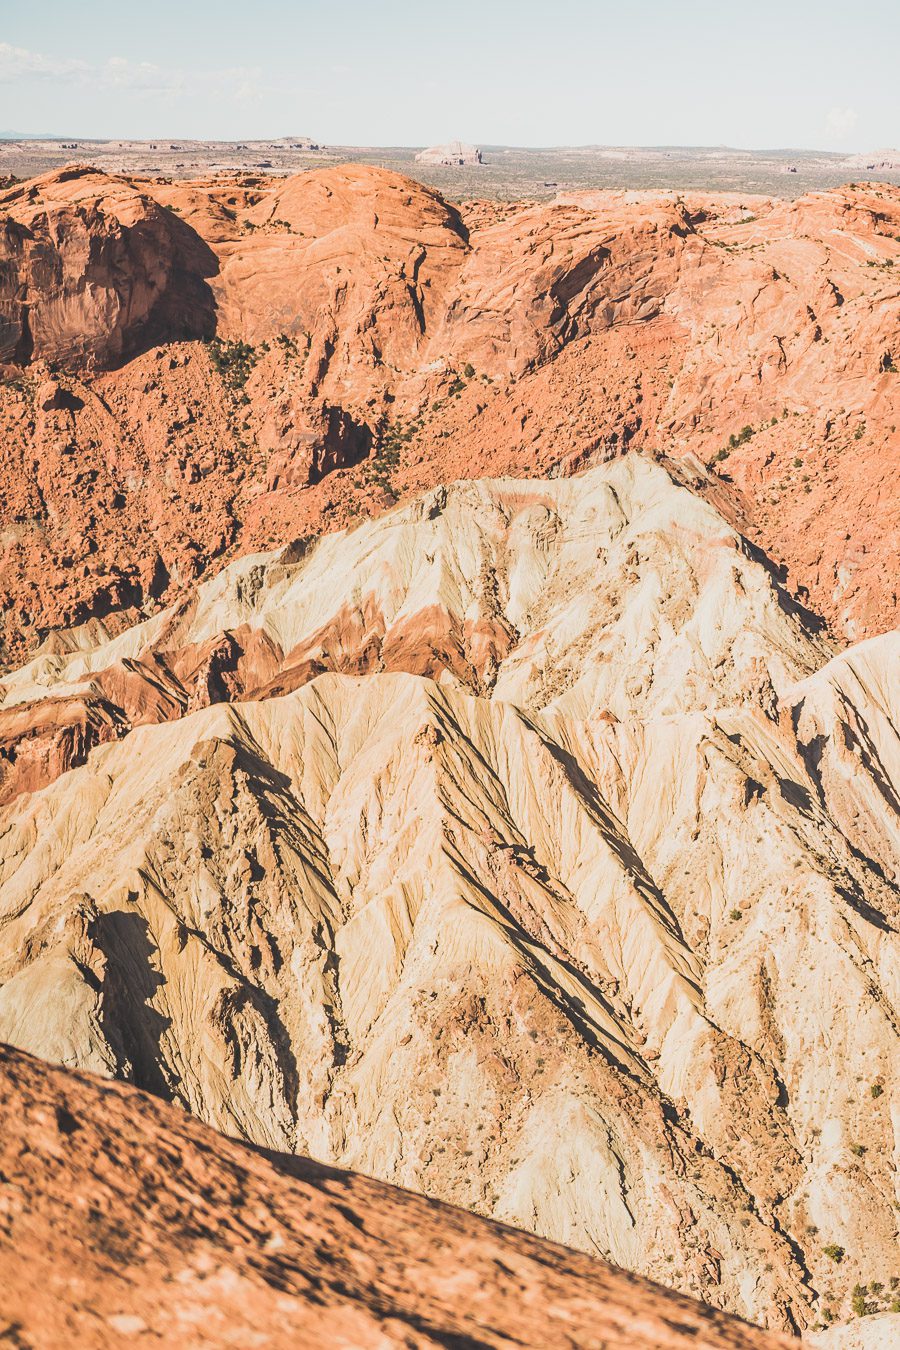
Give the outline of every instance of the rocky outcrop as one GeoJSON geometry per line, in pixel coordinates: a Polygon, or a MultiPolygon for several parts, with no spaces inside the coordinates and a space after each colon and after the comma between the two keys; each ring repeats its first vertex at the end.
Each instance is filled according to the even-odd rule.
{"type": "Polygon", "coordinates": [[[172,694],[171,720],[136,727],[0,813],[0,1036],[56,1062],[108,1072],[177,1102],[214,1127],[264,1146],[357,1169],[602,1256],[778,1329],[850,1314],[853,1285],[895,1273],[890,1106],[897,1092],[897,796],[900,779],[895,638],[874,639],[838,655],[756,552],[662,466],[631,456],[577,478],[451,485],[364,527],[230,565],[191,602],[108,640],[77,633],[6,679],[5,713],[99,695],[158,717],[141,681],[172,694]]]}
{"type": "Polygon", "coordinates": [[[290,409],[282,423],[273,425],[269,439],[276,447],[269,457],[266,484],[267,491],[309,486],[337,469],[356,465],[371,453],[373,446],[372,428],[358,423],[344,410],[338,407],[314,404],[307,412],[290,409]]]}
{"type": "Polygon", "coordinates": [[[583,1255],[341,1170],[240,1145],[136,1090],[61,1072],[5,1047],[0,1048],[0,1164],[4,1180],[0,1335],[17,1345],[115,1347],[148,1339],[162,1346],[217,1347],[262,1343],[275,1348],[326,1345],[378,1350],[475,1345],[482,1347],[608,1347],[613,1350],[785,1350],[790,1343],[583,1255]]]}
{"type": "Polygon", "coordinates": [[[0,362],[24,363],[42,358],[77,367],[111,366],[161,341],[210,336],[215,328],[212,297],[207,281],[218,265],[209,247],[176,217],[127,182],[88,168],[73,168],[7,188],[0,195],[0,362]]]}
{"type": "MultiPolygon", "coordinates": [[[[429,334],[447,305],[447,294],[467,250],[467,233],[457,209],[429,190],[397,174],[360,165],[349,165],[279,181],[247,208],[230,239],[216,244],[221,269],[212,283],[217,303],[219,335],[255,344],[292,341],[301,348],[294,383],[352,409],[395,385],[398,374],[418,367],[429,334]]],[[[176,188],[161,198],[179,202],[176,188]]]]}

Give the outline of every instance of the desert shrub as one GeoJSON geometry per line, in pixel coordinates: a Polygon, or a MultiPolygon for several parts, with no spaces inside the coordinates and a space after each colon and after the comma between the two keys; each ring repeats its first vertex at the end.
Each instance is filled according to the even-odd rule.
{"type": "Polygon", "coordinates": [[[745,444],[752,438],[755,433],[754,427],[746,424],[737,435],[733,434],[729,437],[728,445],[730,449],[735,449],[745,444]]]}
{"type": "Polygon", "coordinates": [[[213,337],[208,344],[211,363],[227,387],[237,390],[243,388],[258,358],[257,353],[251,345],[239,340],[231,341],[213,337]]]}

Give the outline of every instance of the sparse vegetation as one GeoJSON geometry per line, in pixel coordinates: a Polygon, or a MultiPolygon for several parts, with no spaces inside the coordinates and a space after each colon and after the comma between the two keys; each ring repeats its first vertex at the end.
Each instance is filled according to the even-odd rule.
{"type": "Polygon", "coordinates": [[[845,1249],[837,1244],[829,1244],[823,1247],[823,1254],[828,1257],[838,1265],[843,1261],[845,1254],[845,1249]]]}
{"type": "Polygon", "coordinates": [[[732,434],[729,438],[728,447],[732,450],[737,448],[748,442],[752,438],[755,433],[755,429],[749,425],[745,425],[737,435],[732,434]]]}
{"type": "Polygon", "coordinates": [[[210,356],[211,363],[227,387],[235,391],[242,390],[258,359],[258,354],[252,345],[239,340],[231,341],[214,337],[207,343],[210,356]]]}
{"type": "MultiPolygon", "coordinates": [[[[311,348],[312,338],[310,332],[304,331],[297,337],[285,332],[278,334],[273,340],[276,347],[281,349],[287,358],[293,360],[304,360],[311,348]]],[[[268,346],[264,342],[263,349],[268,351],[268,346]]]]}
{"type": "Polygon", "coordinates": [[[876,1310],[868,1301],[866,1297],[866,1291],[864,1286],[857,1284],[854,1288],[851,1300],[851,1304],[854,1314],[858,1316],[863,1316],[870,1315],[876,1310]]]}
{"type": "MultiPolygon", "coordinates": [[[[735,450],[747,443],[756,433],[756,429],[748,424],[743,427],[739,432],[731,434],[726,445],[719,449],[708,467],[715,463],[724,461],[735,450]]],[[[767,421],[763,426],[771,425],[767,421]]]]}
{"type": "Polygon", "coordinates": [[[378,439],[374,453],[363,464],[363,480],[358,486],[372,486],[392,494],[394,489],[394,474],[399,466],[403,447],[413,441],[423,428],[423,416],[421,415],[408,422],[399,420],[384,427],[378,439]]]}
{"type": "Polygon", "coordinates": [[[851,1296],[851,1306],[855,1316],[862,1317],[887,1312],[900,1312],[900,1299],[893,1294],[900,1283],[897,1277],[890,1277],[890,1289],[887,1289],[883,1281],[875,1280],[868,1283],[857,1283],[853,1288],[851,1296]]]}

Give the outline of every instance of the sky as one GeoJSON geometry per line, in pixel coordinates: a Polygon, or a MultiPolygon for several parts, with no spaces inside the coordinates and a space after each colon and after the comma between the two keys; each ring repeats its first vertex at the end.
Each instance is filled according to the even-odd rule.
{"type": "Polygon", "coordinates": [[[441,0],[296,0],[289,4],[266,0],[116,0],[44,1],[0,0],[0,130],[89,138],[257,139],[299,134],[333,145],[418,146],[456,138],[484,145],[728,145],[747,148],[869,150],[900,146],[900,0],[642,0],[441,0]]]}

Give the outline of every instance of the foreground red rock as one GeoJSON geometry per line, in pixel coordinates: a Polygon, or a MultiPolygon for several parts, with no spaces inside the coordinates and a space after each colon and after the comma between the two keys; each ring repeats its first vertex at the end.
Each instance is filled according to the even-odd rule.
{"type": "Polygon", "coordinates": [[[900,189],[860,184],[786,203],[770,199],[583,192],[547,204],[477,205],[459,210],[399,175],[357,165],[315,171],[286,181],[258,179],[131,183],[89,170],[66,170],[0,195],[0,213],[13,258],[5,383],[0,383],[0,500],[6,525],[0,554],[1,656],[10,662],[36,646],[47,630],[94,618],[116,622],[184,596],[212,561],[375,514],[395,499],[462,475],[562,472],[631,447],[696,456],[718,466],[721,507],[785,569],[791,588],[805,591],[842,640],[878,633],[896,621],[900,525],[900,300],[900,189]],[[25,260],[52,229],[60,280],[29,271],[25,260]],[[29,284],[30,337],[19,319],[22,277],[29,284]],[[177,339],[213,332],[222,340],[210,346],[177,339]],[[69,373],[53,375],[45,360],[62,361],[69,373]]]}
{"type": "Polygon", "coordinates": [[[14,1346],[54,1350],[151,1344],[174,1347],[320,1347],[426,1350],[439,1347],[554,1347],[589,1350],[773,1350],[791,1343],[599,1261],[401,1190],[300,1158],[261,1154],[215,1133],[180,1112],[136,1090],[56,1069],[0,1045],[0,1339],[14,1346]]]}

